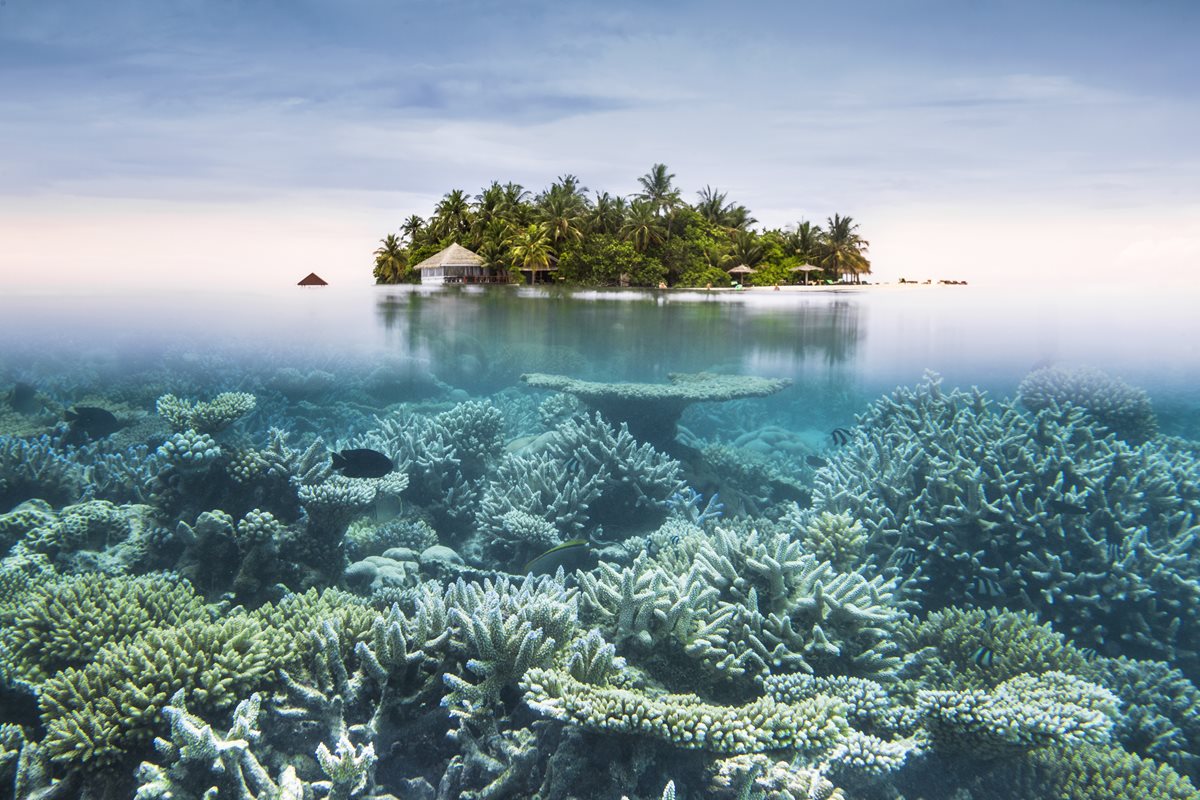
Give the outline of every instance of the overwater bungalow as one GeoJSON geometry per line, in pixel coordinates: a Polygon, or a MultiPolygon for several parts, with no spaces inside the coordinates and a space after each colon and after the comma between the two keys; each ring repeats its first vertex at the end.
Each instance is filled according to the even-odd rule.
{"type": "Polygon", "coordinates": [[[414,266],[413,269],[421,272],[421,284],[488,283],[508,283],[508,276],[505,270],[486,266],[484,259],[474,252],[454,242],[441,251],[414,266]]]}

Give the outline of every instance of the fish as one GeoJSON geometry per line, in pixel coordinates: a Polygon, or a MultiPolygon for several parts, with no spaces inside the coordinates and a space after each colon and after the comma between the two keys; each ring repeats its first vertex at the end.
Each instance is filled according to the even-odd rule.
{"type": "Polygon", "coordinates": [[[835,445],[845,445],[850,439],[852,434],[848,429],[839,427],[832,430],[830,434],[832,440],[835,445]]]}
{"type": "Polygon", "coordinates": [[[8,396],[9,405],[20,414],[29,415],[36,413],[40,408],[41,404],[36,399],[37,391],[35,387],[25,382],[17,382],[8,396]]]}
{"type": "Polygon", "coordinates": [[[971,661],[980,667],[986,669],[992,667],[994,662],[994,651],[990,648],[986,646],[980,646],[971,654],[971,661]]]}
{"type": "Polygon", "coordinates": [[[972,594],[987,597],[999,597],[1004,595],[1004,591],[999,582],[992,578],[982,576],[972,579],[970,586],[970,590],[972,594]]]}
{"type": "Polygon", "coordinates": [[[826,465],[827,460],[819,455],[811,454],[806,456],[805,460],[808,465],[816,468],[820,468],[826,465]]]}
{"type": "Polygon", "coordinates": [[[126,426],[113,413],[103,408],[87,406],[76,406],[72,409],[64,412],[64,419],[69,423],[73,434],[81,434],[89,439],[99,439],[110,435],[126,426]]]}
{"type": "Polygon", "coordinates": [[[566,571],[573,571],[582,567],[591,557],[588,539],[573,539],[552,547],[529,561],[525,566],[523,573],[538,575],[555,573],[560,566],[566,571]]]}
{"type": "Polygon", "coordinates": [[[379,478],[391,472],[394,467],[393,461],[386,455],[378,451],[370,449],[345,449],[337,453],[331,453],[332,467],[346,477],[355,478],[379,478]]]}
{"type": "Polygon", "coordinates": [[[1082,515],[1087,513],[1088,509],[1084,506],[1059,499],[1054,499],[1047,502],[1046,506],[1048,510],[1057,515],[1082,515]]]}

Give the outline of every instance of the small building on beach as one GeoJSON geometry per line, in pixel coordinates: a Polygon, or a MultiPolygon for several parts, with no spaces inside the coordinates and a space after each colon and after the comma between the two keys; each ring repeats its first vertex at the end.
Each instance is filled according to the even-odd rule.
{"type": "Polygon", "coordinates": [[[453,243],[445,249],[415,265],[413,269],[420,272],[422,284],[464,283],[508,283],[508,274],[503,270],[486,266],[483,258],[469,249],[453,243]]]}
{"type": "Polygon", "coordinates": [[[329,284],[314,272],[309,274],[298,283],[299,286],[324,286],[329,284]]]}

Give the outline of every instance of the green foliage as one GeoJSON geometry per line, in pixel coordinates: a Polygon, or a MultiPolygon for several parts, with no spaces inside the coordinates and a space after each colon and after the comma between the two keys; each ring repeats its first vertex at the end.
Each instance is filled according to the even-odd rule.
{"type": "Polygon", "coordinates": [[[592,286],[614,286],[623,284],[622,276],[626,276],[629,286],[655,286],[666,277],[666,269],[659,260],[638,252],[631,243],[607,234],[595,234],[588,237],[581,243],[563,254],[558,264],[560,277],[570,282],[592,286]]]}
{"type": "Polygon", "coordinates": [[[673,287],[726,287],[732,284],[726,270],[743,263],[760,270],[747,282],[759,286],[801,282],[802,276],[789,270],[804,263],[821,266],[825,272],[809,275],[811,282],[827,277],[858,276],[871,270],[864,254],[868,244],[851,218],[835,214],[824,228],[803,220],[792,230],[753,231],[754,218],[747,207],[728,200],[726,193],[707,185],[698,193],[695,205],[687,204],[666,165],[656,164],[638,180],[640,191],[626,198],[599,191],[591,197],[576,175],[563,175],[535,197],[519,184],[493,182],[470,199],[462,189],[448,192],[437,204],[429,220],[411,214],[401,226],[399,235],[388,235],[375,252],[375,276],[377,283],[395,283],[419,278],[410,268],[455,242],[479,254],[490,269],[548,270],[556,257],[561,263],[557,279],[584,285],[616,285],[626,273],[632,285],[653,286],[664,280],[673,287]],[[606,240],[592,242],[594,237],[617,237],[646,259],[638,260],[606,240]],[[608,249],[621,265],[601,270],[595,262],[598,254],[608,249]]]}

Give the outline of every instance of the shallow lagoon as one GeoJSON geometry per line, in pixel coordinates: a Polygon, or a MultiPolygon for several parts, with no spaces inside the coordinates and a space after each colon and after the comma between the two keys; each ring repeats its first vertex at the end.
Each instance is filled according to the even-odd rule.
{"type": "Polygon", "coordinates": [[[225,797],[265,797],[284,786],[321,796],[658,797],[669,778],[683,797],[826,796],[836,784],[847,797],[1112,797],[1079,787],[1130,781],[1126,797],[1186,797],[1200,757],[1194,526],[1200,513],[1200,358],[1188,298],[1091,289],[1057,296],[966,287],[884,287],[834,292],[607,292],[337,287],[266,294],[11,296],[4,301],[1,392],[21,381],[36,389],[36,408],[4,411],[0,457],[6,688],[2,697],[5,782],[125,796],[199,796],[212,785],[225,797]],[[770,396],[689,404],[678,417],[678,444],[650,448],[568,395],[534,391],[519,380],[532,371],[602,382],[664,383],[673,372],[785,378],[791,384],[770,396]],[[328,447],[373,447],[402,465],[391,478],[365,481],[329,474],[328,447]],[[111,409],[125,427],[95,440],[62,423],[62,411],[81,405],[111,409]],[[522,581],[526,564],[557,544],[578,540],[561,562],[590,572],[522,581]],[[250,750],[188,750],[208,723],[220,739],[252,739],[250,750]],[[172,660],[177,649],[239,654],[190,667],[172,660]],[[1008,405],[1024,377],[1041,368],[1043,378],[1008,405]]]}

